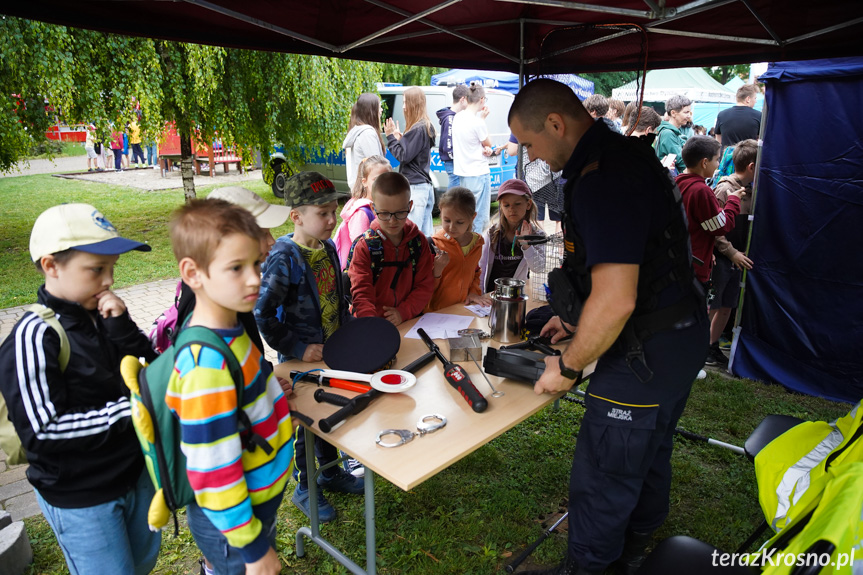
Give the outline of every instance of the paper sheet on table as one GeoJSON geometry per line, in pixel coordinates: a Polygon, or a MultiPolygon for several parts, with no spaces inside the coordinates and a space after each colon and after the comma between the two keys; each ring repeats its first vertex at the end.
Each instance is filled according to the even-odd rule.
{"type": "Polygon", "coordinates": [[[420,339],[417,330],[422,327],[431,339],[444,339],[448,337],[448,333],[454,333],[461,329],[469,328],[474,318],[470,316],[466,316],[434,313],[427,313],[421,317],[413,327],[406,333],[405,338],[420,339]]]}
{"type": "Polygon", "coordinates": [[[491,305],[485,306],[478,304],[473,304],[469,305],[466,305],[465,308],[481,318],[486,317],[490,314],[491,309],[491,305]]]}

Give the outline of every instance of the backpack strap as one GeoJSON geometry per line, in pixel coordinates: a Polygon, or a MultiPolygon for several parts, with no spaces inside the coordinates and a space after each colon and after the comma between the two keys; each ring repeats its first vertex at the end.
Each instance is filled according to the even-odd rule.
{"type": "Polygon", "coordinates": [[[373,221],[376,217],[376,215],[372,209],[367,205],[362,205],[359,209],[365,213],[367,215],[369,222],[373,221]]]}
{"type": "Polygon", "coordinates": [[[254,453],[256,447],[260,447],[269,455],[273,450],[272,446],[262,437],[253,431],[251,422],[243,407],[243,396],[245,385],[245,379],[239,362],[233,352],[223,338],[211,329],[201,326],[191,326],[183,329],[177,339],[177,354],[183,348],[193,345],[208,347],[218,352],[224,357],[230,374],[234,382],[237,395],[238,405],[237,413],[240,424],[240,432],[244,449],[254,453]],[[248,436],[244,438],[242,436],[243,432],[247,432],[248,436]]]}
{"type": "Polygon", "coordinates": [[[71,350],[70,344],[66,333],[56,316],[54,310],[41,304],[35,304],[28,307],[27,310],[35,314],[48,324],[58,334],[60,341],[59,361],[61,372],[65,370],[69,362],[71,350]]]}

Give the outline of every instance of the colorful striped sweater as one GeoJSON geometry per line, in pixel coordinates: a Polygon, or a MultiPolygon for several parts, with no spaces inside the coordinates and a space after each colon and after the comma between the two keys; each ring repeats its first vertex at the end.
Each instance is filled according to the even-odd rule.
{"type": "Polygon", "coordinates": [[[287,401],[272,371],[272,367],[241,327],[230,330],[215,330],[226,340],[242,367],[245,381],[243,408],[252,423],[253,430],[274,448],[269,456],[261,448],[251,452],[242,448],[237,415],[238,402],[235,387],[223,356],[213,349],[190,346],[178,354],[165,402],[180,420],[182,438],[181,448],[187,459],[187,473],[198,504],[215,527],[223,533],[231,546],[238,549],[246,563],[257,561],[268,551],[269,545],[258,518],[275,515],[291,470],[294,456],[291,418],[287,401]]]}

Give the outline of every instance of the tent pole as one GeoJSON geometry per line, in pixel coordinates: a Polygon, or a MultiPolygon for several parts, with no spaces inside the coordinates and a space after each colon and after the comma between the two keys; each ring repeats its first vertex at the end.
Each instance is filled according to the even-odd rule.
{"type": "MultiPolygon", "coordinates": [[[[524,27],[525,21],[522,17],[519,22],[520,37],[519,44],[519,92],[525,83],[524,70],[524,27]]],[[[522,146],[519,142],[517,155],[518,153],[516,174],[517,178],[524,180],[524,171],[522,146]]]]}
{"type": "MultiPolygon", "coordinates": [[[[768,107],[767,100],[765,97],[762,107],[762,116],[760,129],[758,139],[758,145],[755,170],[755,176],[752,186],[752,201],[750,209],[749,219],[751,223],[748,232],[745,253],[749,255],[751,245],[753,230],[755,223],[755,214],[757,190],[757,185],[759,181],[760,172],[763,149],[763,139],[765,134],[768,115],[768,107]]],[[[747,275],[748,270],[743,268],[740,283],[741,287],[738,302],[737,310],[735,317],[733,332],[737,335],[742,317],[742,309],[743,309],[747,275]]]]}

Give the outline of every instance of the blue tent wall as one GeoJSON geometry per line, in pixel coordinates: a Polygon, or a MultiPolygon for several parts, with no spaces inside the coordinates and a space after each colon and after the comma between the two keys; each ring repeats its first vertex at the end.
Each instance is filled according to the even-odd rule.
{"type": "Polygon", "coordinates": [[[732,372],[740,376],[779,383],[795,391],[857,403],[863,395],[863,187],[863,57],[773,64],[761,78],[767,85],[767,114],[749,256],[756,266],[747,275],[741,328],[733,349],[732,372]]]}

